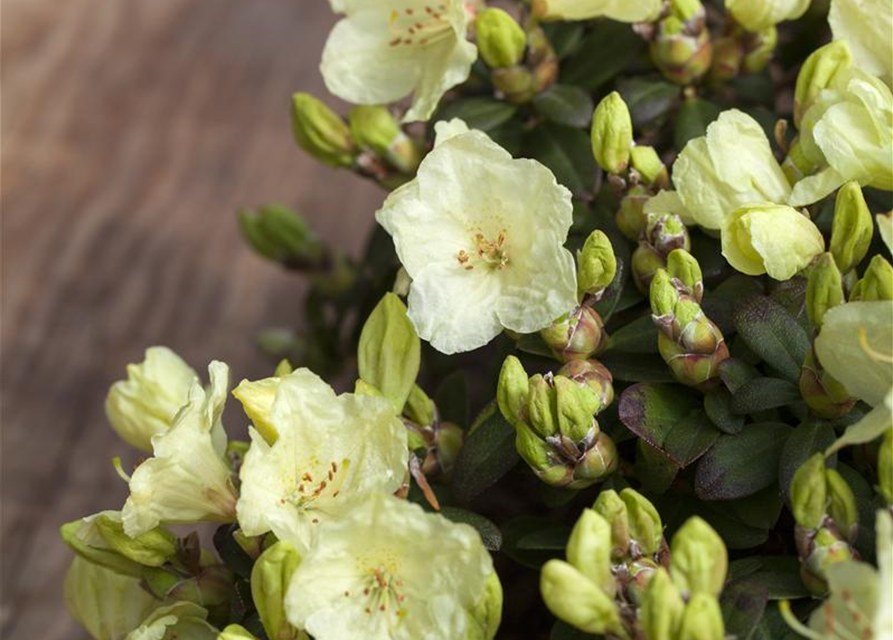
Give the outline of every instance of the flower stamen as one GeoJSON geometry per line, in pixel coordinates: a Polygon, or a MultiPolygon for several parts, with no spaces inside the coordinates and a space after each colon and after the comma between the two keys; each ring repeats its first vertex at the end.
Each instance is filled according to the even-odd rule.
{"type": "Polygon", "coordinates": [[[415,43],[424,46],[440,41],[451,35],[452,31],[451,23],[444,17],[448,7],[442,3],[436,6],[425,6],[425,16],[415,16],[415,11],[411,8],[404,9],[402,13],[396,9],[391,11],[388,27],[394,38],[388,43],[392,47],[403,45],[411,45],[415,43]]]}

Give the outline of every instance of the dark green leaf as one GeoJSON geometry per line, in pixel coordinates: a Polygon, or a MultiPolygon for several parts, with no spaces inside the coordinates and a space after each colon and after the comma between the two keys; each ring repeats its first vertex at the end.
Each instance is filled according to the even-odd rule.
{"type": "Polygon", "coordinates": [[[720,363],[719,368],[720,376],[724,383],[731,393],[734,393],[749,381],[758,378],[760,375],[758,370],[749,364],[733,357],[727,359],[720,363]]]}
{"type": "Polygon", "coordinates": [[[725,433],[730,434],[735,434],[740,432],[744,425],[745,420],[744,416],[734,414],[732,411],[732,396],[725,387],[719,387],[705,394],[704,403],[704,407],[708,416],[715,426],[725,433]]]}
{"type": "Polygon", "coordinates": [[[584,28],[582,23],[578,22],[551,22],[542,24],[542,28],[559,59],[563,59],[574,51],[580,43],[584,34],[584,28]]]}
{"type": "Polygon", "coordinates": [[[773,605],[768,607],[754,634],[751,636],[751,640],[802,640],[801,636],[793,632],[781,616],[777,606],[773,605]]]}
{"type": "Polygon", "coordinates": [[[551,358],[553,357],[553,352],[538,332],[533,334],[524,334],[516,341],[516,348],[521,351],[529,354],[551,358]]]}
{"type": "Polygon", "coordinates": [[[811,596],[800,578],[800,562],[796,556],[753,556],[734,561],[729,564],[729,576],[732,583],[743,581],[752,582],[765,586],[767,590],[767,596],[770,600],[793,599],[811,596]]]}
{"type": "Polygon", "coordinates": [[[750,380],[737,389],[733,395],[731,407],[733,412],[740,415],[752,414],[762,411],[792,404],[802,401],[798,385],[788,381],[776,378],[761,377],[750,380]]]}
{"type": "Polygon", "coordinates": [[[547,119],[557,124],[580,128],[588,127],[592,119],[594,104],[588,93],[576,86],[556,84],[533,99],[533,105],[538,113],[547,119]]]}
{"type": "Polygon", "coordinates": [[[806,300],[807,278],[800,276],[796,276],[788,280],[777,284],[770,294],[771,298],[779,303],[793,316],[808,335],[812,335],[814,328],[809,318],[806,308],[806,300]]]}
{"type": "Polygon", "coordinates": [[[573,627],[561,621],[557,621],[553,627],[548,640],[601,640],[603,636],[588,634],[573,627]]]}
{"type": "Polygon", "coordinates": [[[698,463],[695,479],[695,492],[703,500],[729,500],[750,495],[771,485],[777,478],[781,450],[791,430],[786,425],[779,423],[761,423],[749,425],[738,435],[722,435],[712,448],[698,463]]]}
{"type": "Polygon", "coordinates": [[[774,483],[767,488],[746,497],[724,502],[717,507],[728,508],[733,515],[746,525],[766,530],[774,528],[780,516],[783,506],[783,501],[777,484],[774,483]]]}
{"type": "Polygon", "coordinates": [[[637,443],[635,467],[636,476],[641,482],[644,489],[653,494],[661,494],[667,491],[678,474],[679,469],[678,465],[661,451],[641,439],[637,443]]]}
{"type": "Polygon", "coordinates": [[[520,460],[515,447],[515,431],[505,420],[493,402],[482,411],[468,435],[457,458],[453,473],[453,492],[459,502],[467,503],[496,482],[520,460]]]}
{"type": "Polygon", "coordinates": [[[254,561],[236,541],[233,535],[239,528],[236,524],[218,526],[213,535],[213,543],[222,561],[239,577],[250,580],[254,561]]]}
{"type": "Polygon", "coordinates": [[[728,584],[723,590],[720,601],[726,633],[734,637],[738,640],[750,640],[766,609],[768,598],[768,591],[766,587],[754,581],[745,581],[728,584]]]}
{"type": "Polygon", "coordinates": [[[754,296],[742,303],[734,317],[735,327],[750,349],[791,382],[798,382],[800,370],[810,346],[810,338],[793,315],[778,302],[766,296],[754,296]]]}
{"type": "Polygon", "coordinates": [[[681,86],[658,80],[651,80],[640,78],[632,78],[621,85],[620,92],[629,108],[634,127],[639,128],[667,113],[671,109],[681,93],[681,86]]]}
{"type": "Polygon", "coordinates": [[[733,319],[735,309],[738,303],[754,295],[760,295],[763,291],[759,279],[737,274],[722,282],[719,286],[706,294],[702,302],[702,307],[707,316],[720,328],[727,340],[735,330],[733,319]]]}
{"type": "Polygon", "coordinates": [[[443,507],[440,511],[441,515],[454,522],[468,524],[478,531],[486,548],[491,551],[498,551],[502,544],[502,535],[498,527],[490,520],[478,514],[466,510],[453,507],[443,507]]]}
{"type": "MultiPolygon", "coordinates": [[[[538,570],[544,562],[550,559],[564,556],[564,546],[556,547],[560,543],[556,540],[546,544],[549,548],[525,548],[519,547],[519,542],[528,536],[534,535],[534,541],[536,532],[556,529],[555,523],[549,518],[530,516],[519,516],[508,521],[502,527],[504,541],[503,542],[502,552],[523,566],[538,570]]],[[[569,529],[565,529],[565,544],[569,533],[569,529]]],[[[551,535],[558,536],[556,532],[551,535]]]]}
{"type": "Polygon", "coordinates": [[[674,132],[674,145],[678,151],[682,151],[688,141],[694,138],[705,135],[707,126],[717,118],[721,112],[721,108],[716,104],[700,98],[693,98],[683,103],[676,117],[676,122],[674,132]]]}
{"type": "Polygon", "coordinates": [[[620,399],[619,406],[620,419],[627,428],[655,448],[659,449],[681,467],[686,466],[705,453],[720,435],[710,422],[700,405],[699,397],[686,388],[674,385],[637,384],[625,390],[620,399]]]}
{"type": "Polygon", "coordinates": [[[644,354],[631,357],[627,354],[609,352],[598,357],[604,365],[608,367],[616,381],[631,382],[666,383],[674,382],[675,379],[663,360],[658,356],[644,354]]]}
{"type": "Polygon", "coordinates": [[[641,317],[627,324],[610,335],[607,350],[625,353],[658,353],[657,339],[658,331],[650,314],[641,317]]]}
{"type": "Polygon", "coordinates": [[[588,133],[581,130],[550,123],[543,123],[528,133],[524,142],[524,155],[536,159],[552,170],[558,181],[577,195],[590,193],[593,186],[596,170],[595,162],[588,133]]]}
{"type": "Polygon", "coordinates": [[[546,528],[533,531],[519,538],[516,545],[519,549],[542,550],[557,550],[562,551],[565,549],[570,533],[570,528],[563,526],[553,526],[546,528]]]}
{"type": "Polygon", "coordinates": [[[601,20],[596,23],[575,52],[564,61],[561,66],[562,82],[580,86],[588,90],[594,90],[617,75],[635,60],[644,49],[645,43],[632,29],[630,25],[608,20],[601,20]]]}
{"type": "Polygon", "coordinates": [[[461,370],[457,370],[446,377],[437,388],[434,399],[439,415],[440,420],[451,422],[465,428],[469,426],[470,413],[468,391],[465,373],[461,370]]]}
{"type": "Polygon", "coordinates": [[[471,97],[456,100],[443,105],[436,114],[435,120],[449,120],[455,118],[459,118],[465,121],[470,128],[488,131],[495,128],[511,119],[517,111],[517,107],[508,103],[488,97],[471,97]]]}
{"type": "Polygon", "coordinates": [[[835,439],[835,432],[828,422],[812,420],[801,424],[792,431],[782,450],[778,472],[778,483],[786,500],[790,500],[790,483],[798,468],[813,454],[825,450],[835,439]]]}

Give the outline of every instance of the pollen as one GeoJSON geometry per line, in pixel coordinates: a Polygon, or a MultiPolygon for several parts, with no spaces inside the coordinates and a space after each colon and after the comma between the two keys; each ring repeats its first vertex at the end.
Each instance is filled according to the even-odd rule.
{"type": "Polygon", "coordinates": [[[424,6],[424,15],[416,15],[412,8],[407,8],[402,11],[392,10],[389,15],[388,26],[392,38],[389,42],[390,47],[409,46],[415,43],[424,46],[440,41],[452,35],[452,26],[445,16],[447,9],[446,5],[442,4],[434,6],[424,6]],[[417,40],[409,36],[418,36],[417,40]]]}

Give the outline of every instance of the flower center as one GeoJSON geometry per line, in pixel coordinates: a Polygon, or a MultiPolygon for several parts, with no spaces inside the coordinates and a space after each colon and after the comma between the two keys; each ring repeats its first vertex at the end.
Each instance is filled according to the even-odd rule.
{"type": "Polygon", "coordinates": [[[295,488],[280,501],[290,503],[299,509],[305,510],[311,508],[312,503],[323,495],[333,498],[337,497],[344,482],[349,466],[349,459],[343,459],[340,464],[333,460],[326,466],[318,466],[312,471],[305,471],[301,476],[295,488]]]}
{"type": "Polygon", "coordinates": [[[506,246],[506,232],[503,228],[498,234],[495,240],[491,240],[480,233],[476,233],[473,238],[473,247],[471,253],[465,250],[460,250],[457,255],[457,260],[467,271],[475,268],[473,261],[490,268],[501,270],[505,268],[509,261],[508,252],[506,246]]]}
{"type": "Polygon", "coordinates": [[[343,596],[348,597],[355,595],[365,602],[364,611],[367,615],[372,615],[377,612],[385,613],[392,610],[399,619],[406,615],[406,609],[404,605],[406,597],[403,591],[403,582],[395,573],[392,568],[378,566],[364,572],[363,584],[361,592],[357,594],[345,591],[343,596]]]}
{"type": "Polygon", "coordinates": [[[452,34],[452,26],[445,16],[448,9],[447,4],[440,4],[433,6],[426,6],[422,9],[407,8],[402,11],[392,10],[389,19],[389,30],[394,37],[389,43],[390,47],[407,46],[415,44],[425,46],[442,40],[452,34]]]}

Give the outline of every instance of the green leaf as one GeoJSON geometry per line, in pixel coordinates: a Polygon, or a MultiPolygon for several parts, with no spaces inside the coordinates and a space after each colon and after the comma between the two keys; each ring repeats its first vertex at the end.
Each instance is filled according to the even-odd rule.
{"type": "Polygon", "coordinates": [[[755,581],[745,581],[725,585],[720,600],[726,633],[739,640],[750,640],[764,614],[768,600],[768,591],[766,587],[755,581]]]}
{"type": "Polygon", "coordinates": [[[719,368],[720,376],[726,386],[729,390],[733,394],[745,384],[751,380],[758,378],[760,375],[759,371],[751,365],[741,360],[731,357],[720,363],[719,368]]]}
{"type": "Polygon", "coordinates": [[[636,477],[640,480],[644,489],[653,494],[661,494],[667,491],[678,474],[679,469],[678,465],[661,451],[641,439],[637,443],[635,466],[636,477]]]}
{"type": "Polygon", "coordinates": [[[791,433],[782,450],[778,472],[778,483],[786,500],[790,501],[790,485],[794,475],[801,465],[814,454],[823,451],[834,441],[835,433],[830,423],[818,420],[810,420],[799,425],[791,433]]]}
{"type": "Polygon", "coordinates": [[[658,353],[658,330],[650,314],[636,319],[610,334],[607,349],[611,351],[623,353],[648,353],[653,354],[658,353]]]}
{"type": "Polygon", "coordinates": [[[584,33],[584,28],[583,23],[577,22],[550,22],[540,25],[544,32],[552,47],[559,59],[563,59],[568,55],[574,52],[582,40],[584,33]]]}
{"type": "Polygon", "coordinates": [[[530,532],[520,537],[515,546],[520,549],[541,550],[555,550],[564,551],[570,534],[571,528],[564,526],[553,526],[548,527],[530,532]]]}
{"type": "Polygon", "coordinates": [[[811,596],[800,578],[800,562],[796,556],[752,556],[729,563],[729,578],[732,583],[743,581],[756,583],[764,586],[767,590],[768,600],[793,599],[811,596]]]}
{"type": "Polygon", "coordinates": [[[663,383],[675,382],[675,379],[660,356],[644,354],[631,358],[628,354],[607,352],[599,357],[600,361],[611,371],[615,381],[630,382],[663,383]]]}
{"type": "MultiPolygon", "coordinates": [[[[502,528],[504,539],[502,551],[514,561],[526,567],[537,570],[549,559],[564,556],[564,545],[558,548],[558,540],[544,540],[538,548],[520,547],[519,543],[529,536],[534,536],[532,540],[528,545],[535,545],[537,532],[556,529],[554,522],[549,518],[530,516],[518,516],[505,523],[502,528]],[[541,548],[545,544],[548,548],[541,548]]],[[[565,544],[569,533],[569,529],[565,527],[564,540],[565,544]]],[[[552,536],[558,537],[559,533],[551,533],[552,536]]]]}
{"type": "Polygon", "coordinates": [[[719,387],[705,394],[704,403],[704,407],[708,416],[715,426],[725,433],[730,434],[734,434],[738,433],[743,429],[745,421],[744,416],[736,415],[732,410],[732,396],[726,388],[719,387]]]}
{"type": "Polygon", "coordinates": [[[460,369],[455,371],[447,376],[438,387],[435,393],[435,402],[439,415],[439,420],[451,422],[463,428],[469,427],[470,416],[469,397],[467,383],[464,371],[460,369]]]}
{"type": "Polygon", "coordinates": [[[793,315],[778,302],[766,296],[754,296],[743,303],[735,313],[734,322],[736,329],[749,348],[785,378],[796,383],[799,379],[801,366],[811,345],[809,336],[793,315]]]}
{"type": "Polygon", "coordinates": [[[716,442],[720,434],[710,422],[700,404],[699,397],[686,388],[674,385],[637,384],[625,390],[620,399],[619,406],[619,418],[627,428],[652,446],[663,452],[680,467],[685,467],[702,455],[716,442]]]}
{"type": "Polygon", "coordinates": [[[709,452],[699,461],[695,477],[695,492],[702,500],[727,500],[748,496],[771,485],[777,478],[781,450],[791,430],[786,425],[779,423],[760,423],[749,425],[739,434],[721,436],[709,452]]]}
{"type": "Polygon", "coordinates": [[[498,551],[502,545],[503,540],[502,534],[497,526],[491,521],[485,517],[473,512],[454,507],[442,507],[440,514],[454,522],[468,524],[478,531],[484,544],[485,548],[491,551],[498,551]]]}
{"type": "Polygon", "coordinates": [[[750,380],[737,389],[733,395],[731,406],[733,413],[740,415],[752,414],[767,410],[792,404],[802,401],[798,385],[788,381],[776,378],[761,377],[750,380]]]}
{"type": "Polygon", "coordinates": [[[491,402],[481,413],[470,430],[457,458],[453,472],[453,491],[457,500],[466,504],[486,489],[494,484],[504,475],[513,468],[520,458],[515,447],[515,432],[498,410],[495,402],[491,402]]]}
{"type": "Polygon", "coordinates": [[[368,318],[360,335],[358,350],[358,368],[360,379],[378,389],[393,405],[397,414],[401,413],[417,377],[420,365],[420,341],[407,315],[406,307],[397,295],[387,292],[368,318]]]}
{"type": "Polygon", "coordinates": [[[774,483],[765,489],[746,497],[724,502],[717,505],[729,509],[732,515],[748,526],[766,530],[772,529],[776,524],[783,508],[783,502],[778,485],[774,483]]]}
{"type": "Polygon", "coordinates": [[[717,105],[704,99],[696,98],[685,101],[676,116],[674,134],[674,146],[680,152],[691,139],[705,135],[707,126],[717,118],[721,112],[721,108],[717,105]]]}
{"type": "Polygon", "coordinates": [[[528,133],[525,138],[523,155],[536,159],[553,171],[558,181],[577,195],[590,194],[593,186],[596,170],[595,162],[588,133],[580,129],[572,128],[550,123],[543,123],[528,133]]]}
{"type": "Polygon", "coordinates": [[[546,91],[536,96],[533,100],[533,106],[540,115],[557,124],[580,128],[585,128],[590,125],[594,109],[594,104],[588,93],[576,86],[556,84],[546,91]]]}
{"type": "Polygon", "coordinates": [[[619,90],[629,109],[634,127],[639,128],[668,113],[681,93],[681,86],[660,80],[650,80],[639,78],[633,78],[622,83],[619,90]]]}
{"type": "Polygon", "coordinates": [[[588,34],[575,52],[564,61],[561,66],[562,82],[577,85],[591,91],[596,89],[616,76],[634,61],[644,51],[645,43],[632,29],[630,25],[608,20],[602,20],[593,24],[588,34]]]}
{"type": "MultiPolygon", "coordinates": [[[[720,328],[727,340],[735,330],[733,318],[736,307],[742,301],[754,295],[759,295],[764,292],[758,279],[740,274],[735,274],[724,281],[718,286],[706,294],[702,302],[702,307],[706,315],[720,328]]],[[[718,249],[713,249],[716,255],[721,255],[718,249]]]]}
{"type": "Polygon", "coordinates": [[[549,640],[600,640],[604,637],[586,633],[567,624],[561,621],[557,621],[553,627],[549,636],[549,640]]]}
{"type": "Polygon", "coordinates": [[[449,120],[455,118],[461,118],[471,129],[478,129],[485,132],[495,128],[505,123],[513,117],[517,111],[517,107],[509,103],[486,97],[471,97],[459,99],[445,104],[438,110],[434,120],[449,120]]]}

